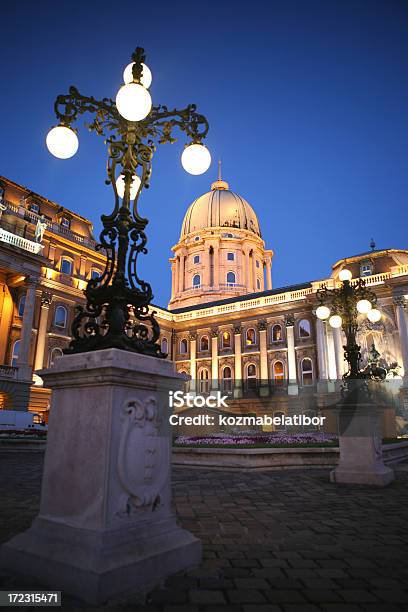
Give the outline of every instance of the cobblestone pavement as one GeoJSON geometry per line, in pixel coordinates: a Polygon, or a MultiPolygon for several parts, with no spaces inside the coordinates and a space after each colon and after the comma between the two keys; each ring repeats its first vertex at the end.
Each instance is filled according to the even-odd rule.
{"type": "MultiPolygon", "coordinates": [[[[263,612],[364,611],[379,612],[408,611],[408,464],[397,467],[397,481],[385,489],[329,484],[327,470],[238,473],[203,470],[177,469],[173,474],[175,506],[181,524],[203,540],[204,559],[200,568],[168,578],[163,588],[152,592],[145,607],[131,602],[117,608],[139,612],[263,612]]],[[[42,452],[0,452],[0,540],[4,541],[14,534],[27,528],[38,510],[42,461],[42,452]]],[[[33,588],[29,581],[2,574],[0,588],[33,588]]],[[[72,608],[88,606],[63,596],[64,605],[72,608]]]]}

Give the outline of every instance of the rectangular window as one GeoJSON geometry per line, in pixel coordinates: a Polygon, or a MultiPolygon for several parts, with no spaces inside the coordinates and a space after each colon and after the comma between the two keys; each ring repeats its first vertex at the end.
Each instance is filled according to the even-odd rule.
{"type": "Polygon", "coordinates": [[[37,214],[40,212],[40,207],[38,203],[32,202],[28,207],[29,210],[37,214]]]}
{"type": "Polygon", "coordinates": [[[234,261],[235,257],[233,252],[228,252],[227,255],[227,260],[230,261],[234,261]]]}
{"type": "Polygon", "coordinates": [[[259,260],[256,260],[256,267],[259,268],[260,266],[259,260]]]}
{"type": "Polygon", "coordinates": [[[70,227],[70,220],[65,217],[62,217],[61,220],[61,225],[66,228],[69,229],[70,227]]]}
{"type": "Polygon", "coordinates": [[[199,264],[200,262],[200,257],[199,255],[195,255],[193,259],[193,263],[195,264],[199,264]]]}
{"type": "Polygon", "coordinates": [[[361,277],[370,276],[372,273],[372,264],[370,263],[362,263],[360,267],[360,275],[361,277]]]}

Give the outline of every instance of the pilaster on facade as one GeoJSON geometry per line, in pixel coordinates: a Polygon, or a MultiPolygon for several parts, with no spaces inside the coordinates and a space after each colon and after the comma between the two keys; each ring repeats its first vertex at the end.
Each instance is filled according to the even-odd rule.
{"type": "Polygon", "coordinates": [[[394,295],[394,303],[396,310],[396,315],[400,342],[401,356],[404,370],[403,379],[404,388],[408,386],[408,328],[406,312],[407,302],[404,295],[394,295]]]}

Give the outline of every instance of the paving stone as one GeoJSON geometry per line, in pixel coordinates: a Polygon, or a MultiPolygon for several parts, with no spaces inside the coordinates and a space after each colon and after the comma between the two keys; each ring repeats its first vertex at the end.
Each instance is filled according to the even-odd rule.
{"type": "Polygon", "coordinates": [[[260,592],[254,589],[248,589],[244,590],[240,589],[234,590],[228,590],[227,595],[231,603],[237,603],[241,604],[250,603],[261,603],[266,602],[264,595],[260,592]]]}
{"type": "MultiPolygon", "coordinates": [[[[203,541],[204,561],[201,566],[168,578],[162,588],[154,589],[143,607],[132,597],[117,609],[135,612],[298,612],[392,612],[408,610],[408,529],[402,509],[408,506],[408,472],[397,469],[397,480],[387,489],[349,486],[336,487],[328,482],[328,470],[294,470],[252,473],[181,469],[173,470],[174,507],[179,523],[203,541]]],[[[0,542],[29,527],[39,507],[42,453],[13,453],[0,449],[1,474],[0,542]]],[[[1,572],[0,587],[14,589],[34,588],[35,584],[1,572]]],[[[86,609],[86,604],[63,594],[63,607],[86,609]]]]}
{"type": "Polygon", "coordinates": [[[190,602],[200,605],[211,604],[221,604],[225,603],[225,599],[224,595],[222,591],[199,589],[201,590],[195,590],[191,589],[188,594],[190,602]]]}

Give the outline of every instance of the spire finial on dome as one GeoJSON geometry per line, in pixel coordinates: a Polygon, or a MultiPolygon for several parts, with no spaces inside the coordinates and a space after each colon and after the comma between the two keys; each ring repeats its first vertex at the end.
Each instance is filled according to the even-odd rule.
{"type": "Polygon", "coordinates": [[[217,190],[229,190],[229,184],[225,181],[222,180],[221,167],[221,159],[219,159],[218,162],[218,179],[211,184],[211,189],[212,191],[217,190]]]}

